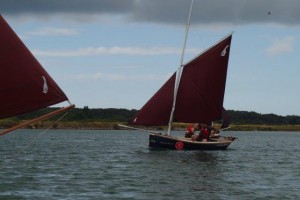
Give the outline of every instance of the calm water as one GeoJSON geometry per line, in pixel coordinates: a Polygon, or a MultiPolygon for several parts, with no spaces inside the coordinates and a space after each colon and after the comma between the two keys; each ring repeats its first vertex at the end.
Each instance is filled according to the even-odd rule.
{"type": "Polygon", "coordinates": [[[191,151],[149,150],[148,145],[148,134],[136,131],[80,131],[52,130],[37,138],[41,130],[20,130],[0,138],[0,199],[138,199],[225,199],[282,199],[300,199],[300,133],[266,132],[227,132],[226,135],[232,135],[239,138],[225,151],[191,151]]]}

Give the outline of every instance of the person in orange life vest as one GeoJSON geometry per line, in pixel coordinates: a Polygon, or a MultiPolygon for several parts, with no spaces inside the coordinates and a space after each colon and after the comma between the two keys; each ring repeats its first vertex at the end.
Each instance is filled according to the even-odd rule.
{"type": "Polygon", "coordinates": [[[189,126],[187,127],[185,137],[187,138],[191,138],[192,136],[193,135],[194,135],[195,130],[198,126],[198,124],[193,125],[195,126],[191,125],[187,125],[189,126]]]}

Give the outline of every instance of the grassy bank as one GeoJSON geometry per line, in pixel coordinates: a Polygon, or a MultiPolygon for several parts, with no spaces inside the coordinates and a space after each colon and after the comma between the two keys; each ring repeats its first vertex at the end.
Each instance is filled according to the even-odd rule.
{"type": "MultiPolygon", "coordinates": [[[[121,128],[117,125],[121,123],[125,124],[121,122],[61,122],[54,128],[65,129],[90,129],[117,130],[121,128]]],[[[300,125],[231,125],[229,130],[234,131],[300,131],[300,125]]],[[[185,124],[173,124],[173,129],[177,130],[181,130],[183,131],[185,130],[187,125],[185,124]]],[[[168,128],[166,127],[161,126],[157,127],[152,127],[146,129],[159,130],[165,130],[168,128]]]]}
{"type": "MultiPolygon", "coordinates": [[[[62,121],[54,124],[52,128],[57,129],[75,129],[98,130],[116,130],[120,129],[117,124],[126,124],[123,122],[114,122],[92,121],[74,121],[64,122],[62,121]]],[[[232,124],[229,130],[234,131],[300,131],[300,125],[236,125],[232,124]]],[[[29,126],[27,128],[31,129],[48,128],[55,122],[51,121],[42,121],[29,126]]],[[[8,120],[0,120],[0,128],[6,128],[11,127],[21,122],[22,121],[8,120]]],[[[185,130],[187,124],[181,123],[174,123],[173,129],[178,130],[185,130]]],[[[150,130],[166,130],[166,127],[160,126],[162,127],[151,127],[150,130]]],[[[221,125],[215,125],[218,127],[221,125]]]]}

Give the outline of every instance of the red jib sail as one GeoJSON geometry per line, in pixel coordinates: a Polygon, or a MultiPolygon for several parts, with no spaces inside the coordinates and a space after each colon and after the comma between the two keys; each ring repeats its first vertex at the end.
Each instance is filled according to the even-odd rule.
{"type": "Polygon", "coordinates": [[[0,101],[0,118],[3,118],[13,116],[46,107],[69,99],[68,98],[34,57],[19,38],[14,32],[1,15],[0,16],[0,65],[1,69],[0,78],[0,92],[1,96],[0,101]]]}
{"type": "MultiPolygon", "coordinates": [[[[198,123],[201,122],[206,123],[221,119],[222,115],[224,95],[226,82],[227,70],[232,35],[230,35],[218,43],[207,50],[185,65],[183,69],[178,90],[174,116],[174,122],[198,123]]],[[[129,123],[133,125],[144,125],[148,126],[163,125],[167,125],[169,121],[173,101],[175,78],[176,74],[173,74],[172,76],[157,92],[142,108],[137,114],[129,123]]]]}

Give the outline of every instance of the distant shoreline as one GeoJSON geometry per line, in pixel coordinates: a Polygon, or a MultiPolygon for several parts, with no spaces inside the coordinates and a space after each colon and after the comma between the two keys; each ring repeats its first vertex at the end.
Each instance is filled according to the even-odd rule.
{"type": "MultiPolygon", "coordinates": [[[[118,124],[127,124],[123,122],[101,122],[97,121],[93,122],[78,122],[80,121],[72,122],[65,122],[61,121],[63,122],[58,122],[57,124],[53,125],[52,129],[57,129],[90,130],[120,130],[124,129],[118,126],[118,124]]],[[[229,126],[232,127],[228,130],[231,131],[296,131],[294,132],[300,131],[300,125],[237,125],[233,124],[229,126]]],[[[44,122],[39,122],[35,124],[31,125],[25,128],[32,129],[42,129],[47,128],[51,126],[53,122],[51,121],[42,121],[44,122]]],[[[174,123],[173,128],[173,130],[181,131],[185,131],[187,124],[178,123],[174,123]]],[[[150,130],[157,130],[159,131],[166,130],[166,127],[160,126],[162,127],[141,127],[150,130]]],[[[15,124],[4,124],[0,123],[0,128],[3,129],[10,127],[11,127],[15,124]]],[[[215,125],[218,127],[221,125],[215,125]]]]}

